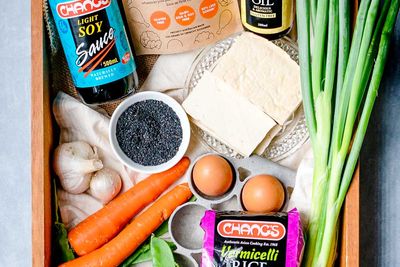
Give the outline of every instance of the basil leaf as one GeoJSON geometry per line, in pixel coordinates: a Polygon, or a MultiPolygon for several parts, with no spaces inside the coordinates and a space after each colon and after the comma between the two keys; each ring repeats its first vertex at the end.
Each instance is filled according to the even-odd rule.
{"type": "Polygon", "coordinates": [[[55,215],[54,230],[54,240],[56,248],[56,254],[60,256],[56,257],[58,259],[63,263],[69,261],[76,258],[75,257],[73,250],[70,245],[68,239],[68,233],[63,223],[59,222],[59,207],[58,203],[56,186],[56,182],[53,178],[53,182],[54,192],[53,190],[54,198],[55,215]]]}
{"type": "Polygon", "coordinates": [[[167,221],[164,221],[161,225],[154,233],[155,236],[158,237],[162,236],[163,235],[168,232],[168,226],[169,220],[165,220],[167,221]]]}
{"type": "MultiPolygon", "coordinates": [[[[142,262],[151,261],[152,257],[150,249],[150,243],[148,239],[147,241],[128,258],[119,266],[122,267],[129,267],[142,262]]],[[[166,241],[171,250],[176,250],[176,246],[173,242],[167,241],[166,241]]]]}
{"type": "Polygon", "coordinates": [[[72,248],[70,246],[67,235],[67,231],[63,223],[57,222],[54,223],[55,235],[55,240],[59,249],[60,259],[62,262],[66,262],[71,260],[75,258],[72,248]]]}
{"type": "Polygon", "coordinates": [[[166,240],[164,240],[168,245],[172,251],[175,251],[177,248],[176,244],[174,242],[166,240]]]}
{"type": "Polygon", "coordinates": [[[175,267],[175,261],[173,255],[172,250],[166,241],[162,239],[153,236],[151,237],[150,246],[151,254],[153,258],[152,263],[153,261],[153,267],[175,267]]]}
{"type": "Polygon", "coordinates": [[[128,267],[138,263],[151,260],[150,246],[151,245],[147,242],[142,245],[130,256],[119,266],[122,267],[128,267]]]}

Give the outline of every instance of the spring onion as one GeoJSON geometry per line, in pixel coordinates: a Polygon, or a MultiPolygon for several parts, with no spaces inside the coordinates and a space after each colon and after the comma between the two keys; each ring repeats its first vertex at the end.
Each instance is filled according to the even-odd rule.
{"type": "Polygon", "coordinates": [[[314,171],[312,191],[312,205],[306,237],[306,250],[303,262],[303,266],[333,266],[336,251],[339,215],[356,166],[365,134],[383,74],[389,48],[391,36],[399,9],[399,0],[386,0],[382,6],[379,0],[363,0],[360,4],[353,33],[350,38],[350,0],[323,0],[317,1],[297,0],[297,18],[299,37],[299,58],[301,70],[301,80],[304,109],[314,155],[314,171]]]}

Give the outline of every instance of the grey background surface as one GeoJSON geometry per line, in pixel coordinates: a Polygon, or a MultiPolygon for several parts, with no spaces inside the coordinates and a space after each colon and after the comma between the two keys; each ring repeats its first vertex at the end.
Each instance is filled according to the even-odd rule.
{"type": "Polygon", "coordinates": [[[31,266],[31,191],[30,162],[30,34],[30,0],[1,0],[0,19],[0,143],[0,267],[24,267],[31,266]]]}
{"type": "MultiPolygon", "coordinates": [[[[28,0],[14,0],[10,1],[2,0],[2,7],[0,11],[0,98],[0,243],[0,266],[17,267],[31,266],[31,197],[30,156],[30,7],[28,0]]],[[[399,117],[400,107],[400,18],[398,18],[396,32],[391,49],[390,59],[387,65],[385,80],[382,86],[362,153],[361,186],[361,266],[400,266],[400,214],[399,210],[400,198],[400,121],[399,117]]]]}
{"type": "Polygon", "coordinates": [[[361,197],[361,257],[360,266],[385,266],[389,267],[400,266],[400,159],[400,36],[400,16],[398,16],[395,33],[393,37],[389,58],[386,66],[384,78],[370,123],[361,156],[361,181],[360,185],[361,197]]]}

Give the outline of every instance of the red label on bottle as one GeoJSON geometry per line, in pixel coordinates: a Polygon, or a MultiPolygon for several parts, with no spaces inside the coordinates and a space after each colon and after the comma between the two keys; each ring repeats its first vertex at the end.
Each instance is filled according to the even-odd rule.
{"type": "Polygon", "coordinates": [[[63,3],[59,3],[56,8],[59,16],[64,19],[76,17],[96,12],[105,8],[109,6],[111,2],[111,0],[76,0],[72,1],[63,3]]]}

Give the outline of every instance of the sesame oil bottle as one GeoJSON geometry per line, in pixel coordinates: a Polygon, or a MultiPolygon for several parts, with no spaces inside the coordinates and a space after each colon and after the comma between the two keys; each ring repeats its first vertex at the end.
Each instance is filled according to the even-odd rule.
{"type": "Polygon", "coordinates": [[[293,0],[241,0],[241,17],[244,27],[250,31],[263,36],[269,39],[276,39],[282,37],[288,33],[291,29],[294,18],[293,0]]]}

